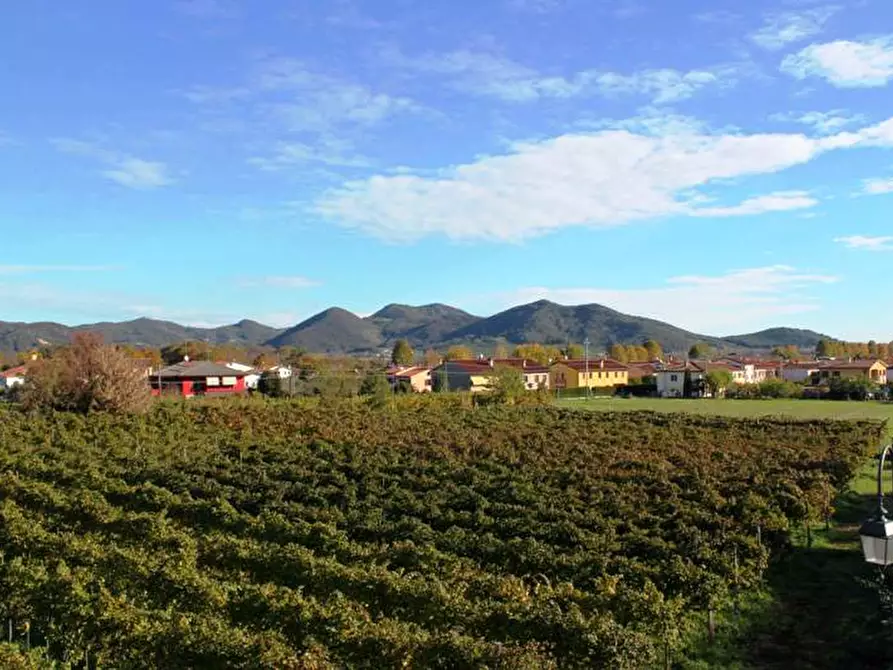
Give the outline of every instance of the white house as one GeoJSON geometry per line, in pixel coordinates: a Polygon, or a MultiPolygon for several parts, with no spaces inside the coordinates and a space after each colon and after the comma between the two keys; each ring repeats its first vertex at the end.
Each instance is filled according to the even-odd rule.
{"type": "Polygon", "coordinates": [[[793,362],[782,365],[780,377],[786,381],[798,383],[805,383],[809,382],[813,374],[818,374],[822,366],[819,361],[810,361],[806,362],[793,362]]]}
{"type": "Polygon", "coordinates": [[[292,369],[287,366],[277,365],[268,369],[268,372],[278,374],[279,378],[283,380],[291,377],[293,373],[292,369]]]}
{"type": "Polygon", "coordinates": [[[260,378],[260,375],[252,366],[243,364],[236,362],[225,363],[228,368],[245,373],[245,385],[247,389],[257,389],[260,378]]]}
{"type": "Polygon", "coordinates": [[[26,366],[16,366],[0,373],[0,390],[6,390],[24,384],[26,377],[26,366]]]}
{"type": "Polygon", "coordinates": [[[707,397],[711,394],[706,385],[707,376],[710,371],[720,370],[730,372],[733,383],[745,383],[748,374],[753,375],[753,366],[746,367],[740,364],[721,362],[689,361],[685,364],[670,366],[655,372],[657,384],[657,392],[660,397],[685,397],[688,389],[688,397],[707,397]],[[690,386],[686,389],[686,379],[690,386]]]}

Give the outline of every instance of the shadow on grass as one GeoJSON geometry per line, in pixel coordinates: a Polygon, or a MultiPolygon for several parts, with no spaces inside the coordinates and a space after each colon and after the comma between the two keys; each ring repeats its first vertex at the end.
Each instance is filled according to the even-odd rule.
{"type": "Polygon", "coordinates": [[[881,626],[878,592],[860,582],[876,578],[877,571],[864,563],[858,540],[858,525],[872,510],[875,500],[874,496],[850,491],[839,498],[833,526],[828,530],[813,530],[813,547],[796,546],[771,566],[767,576],[767,585],[773,596],[772,602],[761,621],[754,622],[745,641],[747,663],[756,668],[809,668],[828,669],[893,668],[893,646],[889,630],[881,626]]]}

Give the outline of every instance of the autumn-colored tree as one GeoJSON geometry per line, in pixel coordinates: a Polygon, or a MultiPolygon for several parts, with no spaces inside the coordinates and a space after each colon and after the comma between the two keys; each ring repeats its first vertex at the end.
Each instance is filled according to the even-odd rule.
{"type": "Polygon", "coordinates": [[[648,339],[643,342],[643,345],[647,352],[647,360],[659,359],[663,357],[663,351],[660,343],[652,339],[648,339]]]}
{"type": "Polygon", "coordinates": [[[613,359],[620,362],[625,363],[629,362],[630,356],[626,346],[615,342],[610,349],[609,356],[613,359]]]}
{"type": "Polygon", "coordinates": [[[275,355],[267,353],[261,353],[253,358],[251,365],[257,370],[266,370],[277,364],[277,358],[275,355]]]}
{"type": "Polygon", "coordinates": [[[571,343],[567,345],[564,351],[564,355],[566,355],[568,359],[575,360],[581,359],[585,357],[585,347],[581,344],[571,343]]]}
{"type": "Polygon", "coordinates": [[[126,353],[111,345],[105,345],[98,334],[87,332],[76,333],[70,346],[59,349],[53,356],[33,363],[26,382],[22,389],[21,400],[25,409],[50,409],[81,412],[102,411],[125,413],[141,411],[147,408],[150,402],[149,386],[145,377],[126,353]]]}
{"type": "Polygon", "coordinates": [[[560,351],[555,347],[547,346],[537,343],[524,343],[516,346],[513,352],[513,356],[517,358],[522,358],[533,361],[543,365],[548,364],[550,360],[554,360],[560,357],[560,351]]]}
{"type": "Polygon", "coordinates": [[[710,358],[713,353],[713,349],[708,343],[698,342],[691,346],[688,353],[689,357],[693,359],[703,359],[710,358]]]}
{"type": "Polygon", "coordinates": [[[462,345],[452,345],[447,351],[445,356],[446,360],[465,360],[474,358],[474,355],[472,351],[468,346],[462,345]]]}
{"type": "Polygon", "coordinates": [[[432,349],[427,349],[424,354],[424,360],[427,367],[431,368],[436,366],[440,364],[442,357],[436,350],[432,349]]]}
{"type": "Polygon", "coordinates": [[[392,351],[391,362],[397,365],[411,365],[414,360],[414,352],[406,339],[398,339],[395,344],[392,351]]]}
{"type": "Polygon", "coordinates": [[[505,343],[498,343],[494,348],[493,357],[496,359],[504,359],[509,357],[509,350],[505,343]]]}
{"type": "Polygon", "coordinates": [[[644,362],[649,360],[648,350],[643,346],[629,346],[626,348],[629,361],[627,362],[644,362]]]}
{"type": "Polygon", "coordinates": [[[526,391],[522,375],[518,369],[507,365],[496,365],[490,378],[490,387],[492,392],[502,403],[513,404],[519,397],[523,396],[526,391]]]}

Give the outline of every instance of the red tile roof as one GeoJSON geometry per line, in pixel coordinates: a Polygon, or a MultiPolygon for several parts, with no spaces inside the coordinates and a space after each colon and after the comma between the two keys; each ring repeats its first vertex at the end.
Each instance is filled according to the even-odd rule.
{"type": "Polygon", "coordinates": [[[828,369],[832,370],[837,369],[868,369],[878,363],[886,365],[881,359],[860,359],[862,360],[844,361],[825,361],[821,369],[828,369]]]}
{"type": "MultiPolygon", "coordinates": [[[[599,358],[588,360],[588,371],[611,370],[616,370],[618,371],[629,370],[627,365],[613,359],[607,358],[599,358]]],[[[577,371],[586,371],[587,367],[587,361],[578,359],[557,360],[553,364],[561,364],[571,368],[577,371]]]]}
{"type": "Polygon", "coordinates": [[[0,373],[0,377],[8,379],[14,377],[25,377],[27,370],[25,365],[21,365],[9,369],[0,373]]]}

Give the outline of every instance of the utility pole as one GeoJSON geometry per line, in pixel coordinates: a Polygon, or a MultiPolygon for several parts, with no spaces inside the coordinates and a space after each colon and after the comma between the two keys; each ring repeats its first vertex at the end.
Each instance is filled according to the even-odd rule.
{"type": "Polygon", "coordinates": [[[590,341],[587,336],[584,340],[585,369],[586,375],[586,393],[587,399],[591,394],[591,385],[589,365],[589,347],[590,341]]]}

